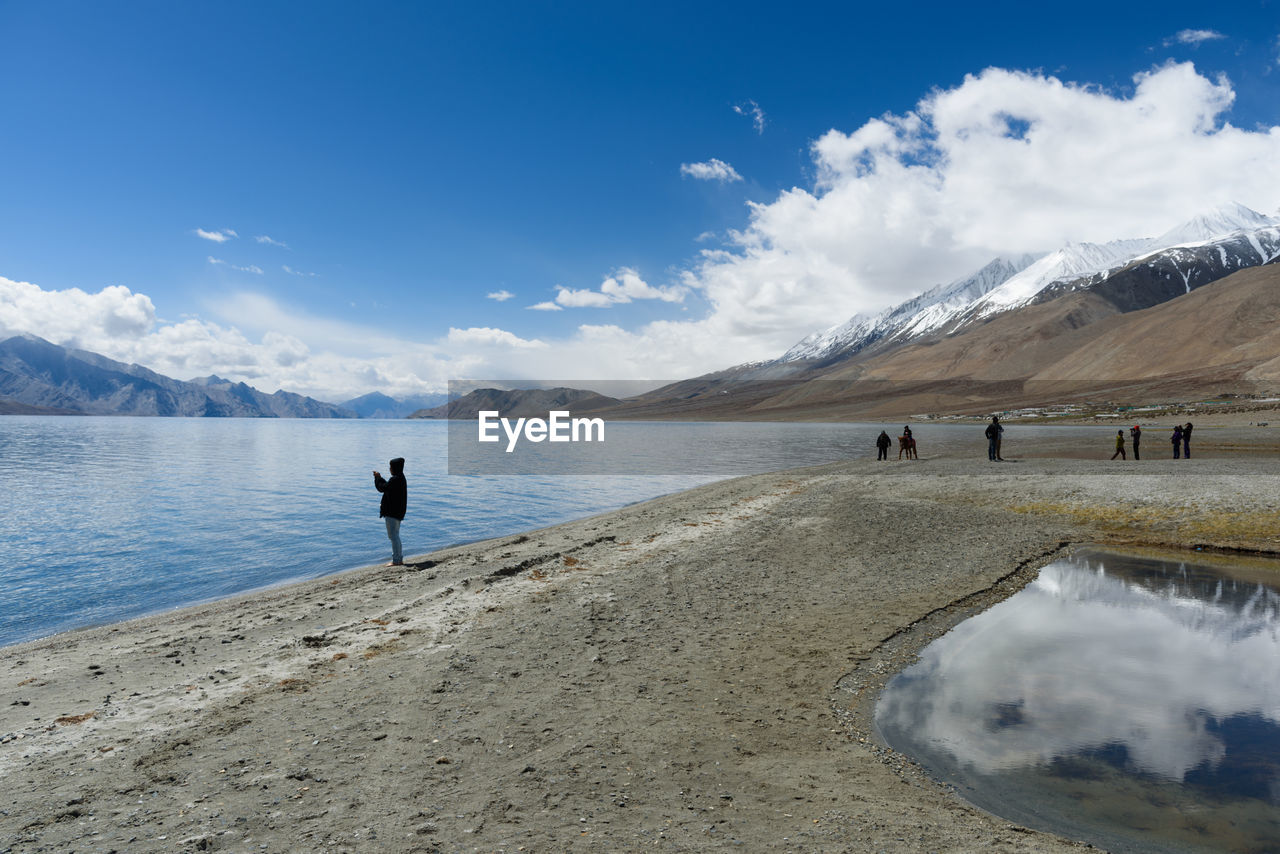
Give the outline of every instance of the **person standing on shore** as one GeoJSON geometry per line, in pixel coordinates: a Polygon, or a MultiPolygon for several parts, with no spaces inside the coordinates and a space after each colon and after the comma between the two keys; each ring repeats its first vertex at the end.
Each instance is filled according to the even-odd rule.
{"type": "Polygon", "coordinates": [[[1182,433],[1184,456],[1185,459],[1190,459],[1191,455],[1190,448],[1191,437],[1193,426],[1192,422],[1187,422],[1183,427],[1182,433]]]}
{"type": "Polygon", "coordinates": [[[1123,430],[1118,430],[1117,433],[1115,445],[1115,451],[1110,459],[1113,460],[1118,456],[1123,460],[1127,459],[1126,457],[1124,433],[1123,430]]]}
{"type": "Polygon", "coordinates": [[[1000,450],[1001,439],[1004,428],[1000,424],[997,416],[992,415],[991,423],[986,428],[985,435],[988,440],[988,449],[989,461],[1002,461],[1000,450]]]}
{"type": "Polygon", "coordinates": [[[380,504],[380,517],[384,519],[388,538],[392,546],[392,559],[386,566],[403,566],[403,555],[400,534],[400,526],[406,514],[407,502],[407,483],[403,473],[404,458],[399,457],[389,461],[391,475],[390,479],[384,479],[378,471],[373,471],[375,489],[383,495],[380,504]]]}
{"type": "Polygon", "coordinates": [[[877,461],[883,460],[887,462],[887,454],[892,442],[886,431],[882,430],[881,434],[876,438],[876,445],[878,452],[877,461]]]}
{"type": "Polygon", "coordinates": [[[1171,437],[1172,446],[1174,459],[1179,459],[1182,440],[1182,425],[1175,425],[1171,437]]]}
{"type": "Polygon", "coordinates": [[[1132,446],[1135,461],[1140,459],[1139,446],[1141,435],[1141,430],[1139,425],[1135,425],[1131,428],[1132,446]]]}

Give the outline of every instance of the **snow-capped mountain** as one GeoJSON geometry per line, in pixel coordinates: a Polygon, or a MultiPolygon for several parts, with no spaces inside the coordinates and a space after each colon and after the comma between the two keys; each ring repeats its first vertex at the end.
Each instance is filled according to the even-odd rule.
{"type": "Polygon", "coordinates": [[[1121,312],[1154,305],[1244,268],[1272,263],[1280,257],[1280,218],[1268,216],[1233,202],[1206,212],[1155,238],[1123,239],[1102,244],[1073,243],[1042,256],[1025,256],[1013,260],[998,258],[973,275],[933,289],[875,316],[857,315],[846,322],[809,336],[786,352],[777,362],[817,362],[850,357],[874,345],[908,341],[934,332],[953,332],[1012,310],[1081,289],[1094,289],[1112,301],[1121,312]]]}
{"type": "Polygon", "coordinates": [[[837,354],[854,353],[882,340],[921,334],[945,323],[956,311],[972,305],[974,301],[1032,265],[1036,260],[1035,256],[1025,255],[1013,260],[997,258],[972,275],[934,288],[899,305],[875,315],[856,315],[846,322],[808,336],[789,350],[777,361],[822,360],[837,354]]]}

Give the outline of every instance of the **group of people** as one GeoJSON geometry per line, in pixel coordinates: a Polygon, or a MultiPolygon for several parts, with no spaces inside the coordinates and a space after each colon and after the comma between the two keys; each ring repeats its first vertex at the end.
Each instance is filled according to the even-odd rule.
{"type": "MultiPolygon", "coordinates": [[[[1187,459],[1191,459],[1191,437],[1194,426],[1190,421],[1183,425],[1175,425],[1170,437],[1174,459],[1179,459],[1180,455],[1187,459]]],[[[1115,443],[1115,452],[1110,459],[1114,460],[1118,455],[1122,460],[1127,459],[1126,455],[1124,430],[1120,428],[1117,432],[1115,443]]],[[[1134,460],[1140,460],[1140,443],[1142,432],[1140,426],[1134,425],[1130,430],[1134,460]]]]}
{"type": "MultiPolygon", "coordinates": [[[[1191,457],[1191,439],[1193,424],[1188,422],[1183,425],[1176,425],[1170,437],[1174,459],[1191,457]]],[[[1003,461],[1001,447],[1004,428],[997,416],[993,416],[986,428],[985,435],[988,441],[988,461],[1003,461]]],[[[893,440],[884,430],[876,439],[877,460],[886,460],[893,440]]],[[[904,426],[902,435],[899,439],[900,448],[906,450],[908,458],[913,458],[915,453],[915,441],[909,426],[904,426]]],[[[1142,431],[1139,425],[1134,425],[1129,431],[1134,460],[1139,460],[1142,431]]],[[[1115,452],[1111,458],[1127,459],[1125,430],[1119,429],[1115,441],[1115,452]]],[[[900,450],[898,459],[902,458],[904,450],[900,450]]]]}

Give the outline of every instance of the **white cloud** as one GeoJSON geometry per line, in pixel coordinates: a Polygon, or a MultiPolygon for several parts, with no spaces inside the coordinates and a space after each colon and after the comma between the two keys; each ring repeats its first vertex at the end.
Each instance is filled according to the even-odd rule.
{"type": "Polygon", "coordinates": [[[513,298],[517,295],[509,291],[503,289],[498,291],[487,293],[486,298],[500,302],[504,302],[513,298]]]}
{"type": "Polygon", "coordinates": [[[284,242],[278,241],[266,235],[259,235],[254,238],[257,243],[267,245],[288,249],[288,245],[284,242]]]}
{"type": "Polygon", "coordinates": [[[552,301],[545,301],[531,305],[525,307],[527,310],[546,311],[560,311],[564,309],[552,301]]]}
{"type": "Polygon", "coordinates": [[[766,122],[764,113],[757,103],[753,100],[749,100],[742,105],[735,105],[731,108],[739,115],[751,117],[754,128],[758,134],[763,134],[764,129],[766,122]]]}
{"type": "Polygon", "coordinates": [[[1208,41],[1225,39],[1226,36],[1216,31],[1203,29],[1183,29],[1171,37],[1165,39],[1163,44],[1167,47],[1175,44],[1196,45],[1208,41]]]}
{"type": "Polygon", "coordinates": [[[680,172],[682,176],[692,177],[699,180],[714,180],[722,183],[735,182],[743,180],[740,174],[730,165],[713,157],[710,161],[698,163],[685,163],[680,165],[680,172]]]}
{"type": "Polygon", "coordinates": [[[555,299],[555,303],[562,307],[573,308],[589,307],[594,308],[607,308],[615,305],[617,301],[602,292],[585,289],[571,289],[559,286],[555,299]]]}
{"type": "Polygon", "coordinates": [[[105,339],[136,339],[146,334],[156,323],[156,310],[151,300],[143,294],[133,294],[128,288],[121,286],[106,287],[94,295],[76,288],[60,291],[45,291],[35,284],[13,281],[0,276],[0,328],[13,332],[28,332],[67,346],[90,349],[105,339]]]}
{"type": "Polygon", "coordinates": [[[527,349],[544,349],[548,346],[545,342],[535,339],[529,340],[521,338],[506,330],[487,327],[474,327],[466,329],[450,328],[446,339],[449,345],[466,345],[497,346],[506,348],[527,349]]]}
{"type": "Polygon", "coordinates": [[[314,272],[306,272],[295,270],[287,265],[282,265],[281,269],[290,275],[302,277],[316,277],[318,274],[314,272]]]}
{"type": "Polygon", "coordinates": [[[600,288],[601,292],[620,304],[636,299],[656,299],[666,302],[682,302],[687,294],[687,290],[682,287],[654,287],[645,282],[634,269],[624,267],[605,279],[600,288]]]}
{"type": "Polygon", "coordinates": [[[239,266],[215,257],[209,255],[208,263],[215,265],[219,265],[226,266],[237,271],[253,273],[258,275],[262,275],[264,271],[256,265],[239,266]]]}
{"type": "Polygon", "coordinates": [[[225,242],[238,236],[236,232],[230,229],[225,229],[210,231],[198,228],[193,231],[197,236],[220,244],[225,242]]]}
{"type": "Polygon", "coordinates": [[[545,303],[529,307],[551,310],[551,306],[570,308],[606,308],[639,300],[657,299],[666,302],[683,302],[689,291],[685,286],[652,286],[645,282],[634,269],[624,267],[604,279],[599,290],[573,289],[559,286],[553,303],[545,303]]]}

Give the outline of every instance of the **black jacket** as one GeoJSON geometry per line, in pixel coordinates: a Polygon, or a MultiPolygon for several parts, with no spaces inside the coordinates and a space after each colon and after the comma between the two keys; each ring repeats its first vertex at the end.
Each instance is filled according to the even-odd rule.
{"type": "Polygon", "coordinates": [[[389,517],[401,520],[405,519],[407,503],[407,483],[403,474],[395,473],[387,480],[375,474],[375,488],[383,494],[380,504],[380,517],[389,517]]]}

